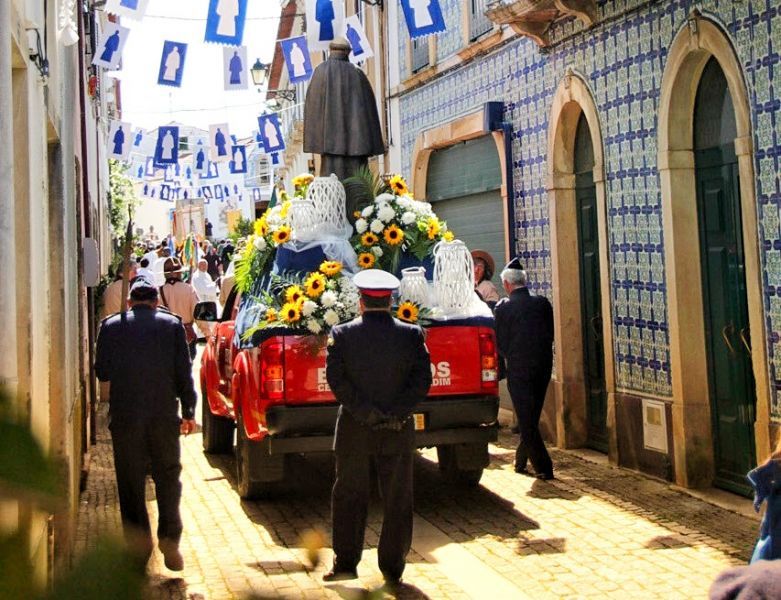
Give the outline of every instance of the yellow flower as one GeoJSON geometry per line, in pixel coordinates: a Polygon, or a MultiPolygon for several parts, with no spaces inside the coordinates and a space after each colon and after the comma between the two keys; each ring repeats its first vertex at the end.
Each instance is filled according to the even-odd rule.
{"type": "Polygon", "coordinates": [[[304,292],[299,285],[290,285],[285,291],[285,298],[288,304],[295,304],[304,298],[304,292]]]}
{"type": "Polygon", "coordinates": [[[291,201],[287,200],[283,202],[283,203],[280,210],[280,217],[284,219],[285,218],[287,217],[289,210],[291,206],[291,201]]]}
{"type": "Polygon", "coordinates": [[[260,236],[265,236],[268,232],[268,228],[267,221],[265,213],[261,218],[257,219],[254,224],[254,231],[255,235],[260,236]]]}
{"type": "Polygon", "coordinates": [[[289,241],[291,231],[290,226],[286,225],[281,225],[273,234],[272,238],[274,243],[278,245],[289,241]]]}
{"type": "Polygon", "coordinates": [[[404,239],[404,233],[397,225],[393,224],[385,229],[383,236],[385,240],[389,245],[394,246],[398,245],[402,243],[404,239]]]}
{"type": "Polygon", "coordinates": [[[409,191],[407,185],[405,181],[401,175],[393,175],[389,181],[389,185],[394,194],[401,196],[407,194],[409,191]]]}
{"type": "Polygon", "coordinates": [[[427,227],[427,235],[429,240],[434,240],[439,233],[441,228],[441,225],[438,219],[434,217],[428,218],[427,227]]]}
{"type": "Polygon", "coordinates": [[[369,252],[365,252],[358,255],[358,265],[363,269],[367,269],[373,267],[376,261],[374,254],[369,252]]]}
{"type": "Polygon", "coordinates": [[[314,176],[308,173],[303,173],[293,178],[292,183],[297,188],[308,185],[314,180],[314,176]]]}
{"type": "Polygon", "coordinates": [[[325,289],[326,283],[326,279],[324,275],[318,272],[312,272],[305,282],[305,288],[307,296],[311,298],[316,298],[320,296],[325,289]]]}
{"type": "Polygon", "coordinates": [[[301,318],[301,308],[298,303],[288,302],[281,308],[280,318],[283,322],[288,323],[293,323],[298,322],[301,318]]]}
{"type": "Polygon", "coordinates": [[[335,276],[341,272],[342,268],[342,264],[337,261],[326,261],[321,264],[319,268],[320,272],[324,274],[329,277],[335,276]]]}
{"type": "Polygon", "coordinates": [[[277,313],[275,309],[273,308],[268,308],[266,312],[265,320],[269,323],[275,322],[277,319],[277,313]]]}
{"type": "Polygon", "coordinates": [[[370,232],[365,232],[361,237],[361,244],[366,247],[370,247],[376,244],[380,240],[374,233],[370,232]]]}
{"type": "Polygon", "coordinates": [[[414,323],[418,321],[419,308],[413,303],[408,301],[402,303],[399,307],[397,311],[396,316],[400,319],[407,322],[414,323]]]}
{"type": "Polygon", "coordinates": [[[446,231],[443,235],[443,239],[448,242],[452,242],[454,239],[454,235],[452,231],[446,231]]]}
{"type": "Polygon", "coordinates": [[[359,219],[362,215],[361,216],[361,211],[357,211],[357,210],[353,212],[353,216],[355,219],[359,219]]]}

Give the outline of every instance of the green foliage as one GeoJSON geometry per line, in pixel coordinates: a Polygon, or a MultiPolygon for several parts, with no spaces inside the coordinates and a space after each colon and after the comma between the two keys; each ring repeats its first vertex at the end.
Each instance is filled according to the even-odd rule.
{"type": "Polygon", "coordinates": [[[119,240],[123,238],[131,213],[133,213],[140,202],[136,197],[132,182],[125,173],[125,168],[121,162],[114,160],[109,160],[109,218],[114,239],[119,240]]]}
{"type": "Polygon", "coordinates": [[[228,235],[228,236],[235,245],[240,238],[247,237],[254,233],[254,221],[243,217],[239,217],[238,221],[237,221],[233,232],[228,235]]]}
{"type": "Polygon", "coordinates": [[[388,193],[390,189],[386,182],[378,175],[372,172],[368,166],[365,166],[356,171],[354,175],[344,180],[343,184],[345,188],[347,196],[353,200],[353,205],[359,210],[373,202],[376,197],[383,193],[388,193]]]}

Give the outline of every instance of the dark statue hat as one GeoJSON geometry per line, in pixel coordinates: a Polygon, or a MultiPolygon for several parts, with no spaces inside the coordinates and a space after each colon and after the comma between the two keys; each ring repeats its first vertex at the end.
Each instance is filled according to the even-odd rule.
{"type": "Polygon", "coordinates": [[[505,269],[514,270],[525,270],[520,260],[520,257],[514,257],[505,267],[505,269]]]}
{"type": "Polygon", "coordinates": [[[356,274],[353,279],[353,282],[363,295],[371,297],[389,297],[400,285],[400,280],[390,273],[379,269],[367,269],[356,274]]]}
{"type": "Polygon", "coordinates": [[[157,300],[158,296],[158,290],[154,283],[143,277],[138,277],[133,280],[129,294],[129,298],[134,301],[144,302],[157,300]]]}

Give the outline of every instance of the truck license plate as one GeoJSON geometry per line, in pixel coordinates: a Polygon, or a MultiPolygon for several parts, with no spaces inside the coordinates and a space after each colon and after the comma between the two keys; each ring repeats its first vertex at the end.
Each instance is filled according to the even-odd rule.
{"type": "Polygon", "coordinates": [[[414,419],[415,431],[425,430],[425,415],[422,413],[416,413],[413,415],[414,419]]]}

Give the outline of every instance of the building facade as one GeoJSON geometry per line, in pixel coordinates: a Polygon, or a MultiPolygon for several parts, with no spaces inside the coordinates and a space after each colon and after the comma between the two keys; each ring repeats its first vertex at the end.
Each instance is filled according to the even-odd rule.
{"type": "Polygon", "coordinates": [[[430,197],[456,231],[471,219],[487,220],[488,239],[467,228],[467,240],[506,250],[496,262],[518,253],[530,275],[532,292],[547,295],[554,304],[556,366],[544,417],[550,438],[561,447],[589,446],[607,453],[614,463],[646,471],[690,487],[714,485],[744,494],[746,472],[768,455],[781,423],[779,304],[775,289],[781,284],[779,155],[781,132],[777,123],[781,102],[775,76],[781,49],[781,14],[770,0],[734,2],[724,0],[653,2],[617,0],[549,2],[441,0],[448,30],[422,43],[410,43],[396,3],[388,3],[389,20],[400,24],[389,32],[399,60],[391,68],[392,137],[399,143],[391,150],[418,197],[430,197]]]}

